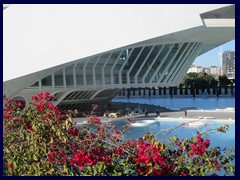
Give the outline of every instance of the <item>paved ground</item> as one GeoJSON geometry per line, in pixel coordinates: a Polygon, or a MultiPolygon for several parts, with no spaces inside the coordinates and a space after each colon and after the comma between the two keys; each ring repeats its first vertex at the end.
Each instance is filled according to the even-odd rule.
{"type": "MultiPolygon", "coordinates": [[[[139,120],[152,118],[150,119],[156,118],[156,109],[160,110],[160,119],[159,117],[156,119],[161,120],[166,120],[171,121],[171,120],[175,121],[181,119],[179,120],[184,120],[189,121],[194,120],[215,121],[215,122],[220,121],[236,122],[235,121],[235,110],[233,109],[205,110],[187,110],[187,116],[185,116],[185,112],[186,111],[182,110],[177,111],[168,109],[167,108],[153,105],[145,104],[134,103],[122,102],[112,102],[111,105],[112,105],[112,109],[115,109],[115,111],[120,110],[124,112],[126,108],[134,110],[134,109],[138,108],[142,110],[147,109],[149,113],[149,117],[145,117],[145,115],[143,114],[136,114],[133,116],[124,116],[116,118],[98,117],[103,121],[121,121],[130,118],[136,121],[139,120]]],[[[77,118],[73,120],[76,122],[81,122],[79,123],[86,121],[86,118],[77,118]]]]}
{"type": "MultiPolygon", "coordinates": [[[[160,115],[160,119],[159,117],[156,119],[161,120],[170,120],[168,121],[175,120],[184,120],[189,121],[194,120],[198,120],[203,121],[201,120],[208,121],[222,121],[235,122],[235,111],[228,111],[220,110],[212,111],[192,110],[187,110],[187,116],[185,116],[185,111],[181,111],[161,112],[160,115]]],[[[131,116],[124,116],[116,118],[98,117],[103,121],[114,121],[125,120],[129,118],[130,118],[136,121],[138,120],[151,118],[156,118],[156,114],[154,113],[149,113],[149,117],[145,117],[145,116],[146,115],[142,114],[131,116]]],[[[76,122],[82,122],[86,121],[86,118],[77,118],[73,120],[76,122]]]]}

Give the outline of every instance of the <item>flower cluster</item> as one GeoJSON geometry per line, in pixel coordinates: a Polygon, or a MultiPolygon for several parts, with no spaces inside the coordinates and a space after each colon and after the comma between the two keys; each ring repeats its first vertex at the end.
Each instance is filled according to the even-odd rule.
{"type": "Polygon", "coordinates": [[[91,152],[87,152],[82,150],[77,151],[72,157],[70,161],[70,162],[72,166],[77,166],[81,171],[84,167],[89,166],[93,166],[97,164],[98,162],[102,162],[107,165],[108,164],[112,161],[112,158],[108,156],[106,152],[101,148],[94,147],[91,152]]]}
{"type": "MultiPolygon", "coordinates": [[[[218,148],[209,148],[210,144],[210,139],[203,139],[202,135],[199,135],[195,138],[180,140],[175,137],[167,143],[163,143],[157,140],[153,134],[148,133],[143,137],[136,140],[123,140],[123,135],[131,128],[132,120],[128,119],[122,130],[118,129],[115,125],[102,123],[99,117],[93,114],[86,116],[88,122],[77,128],[72,120],[73,112],[62,112],[57,107],[49,102],[55,97],[48,92],[41,92],[36,96],[31,97],[33,102],[28,105],[22,110],[19,108],[24,104],[13,100],[5,101],[3,118],[4,122],[3,128],[4,136],[3,142],[4,150],[4,175],[76,175],[131,176],[145,175],[152,176],[164,176],[209,175],[216,176],[214,170],[218,171],[222,169],[226,170],[228,174],[232,175],[235,171],[235,166],[231,164],[231,160],[236,157],[232,154],[222,154],[218,148]]],[[[228,127],[224,126],[217,130],[225,133],[228,127]]],[[[95,110],[99,107],[95,104],[91,107],[95,110]]]]}
{"type": "Polygon", "coordinates": [[[141,175],[145,172],[147,175],[160,176],[160,175],[163,176],[170,174],[171,170],[172,172],[174,168],[169,162],[168,156],[165,154],[162,155],[163,149],[161,146],[161,144],[158,144],[155,146],[149,142],[145,142],[141,139],[139,139],[140,144],[139,145],[137,149],[138,154],[139,155],[135,158],[132,159],[138,163],[138,167],[137,169],[140,175],[141,175]]]}
{"type": "Polygon", "coordinates": [[[38,95],[37,96],[33,96],[32,99],[34,102],[34,106],[35,104],[36,108],[40,113],[43,112],[44,108],[49,108],[50,110],[54,110],[57,108],[54,105],[49,103],[50,100],[54,98],[54,97],[53,93],[52,96],[48,91],[44,93],[42,92],[38,93],[38,95]]]}
{"type": "Polygon", "coordinates": [[[192,150],[189,154],[191,155],[189,156],[194,156],[195,154],[200,156],[204,153],[205,153],[207,148],[209,147],[210,143],[210,139],[206,139],[204,142],[203,139],[201,136],[202,135],[199,135],[195,138],[197,139],[196,142],[194,142],[191,146],[192,150]]]}

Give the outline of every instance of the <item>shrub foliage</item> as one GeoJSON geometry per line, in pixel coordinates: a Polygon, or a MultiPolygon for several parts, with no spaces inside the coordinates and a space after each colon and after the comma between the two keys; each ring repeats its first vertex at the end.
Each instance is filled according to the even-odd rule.
{"type": "MultiPolygon", "coordinates": [[[[163,143],[157,140],[153,134],[147,133],[143,137],[136,140],[122,140],[122,135],[126,132],[133,121],[128,119],[122,131],[117,129],[116,126],[101,122],[99,118],[93,113],[86,116],[87,122],[78,128],[71,118],[77,113],[72,111],[62,112],[49,101],[54,97],[49,92],[41,93],[32,97],[32,102],[23,109],[25,110],[20,110],[22,103],[21,101],[7,100],[4,105],[3,126],[4,175],[7,176],[43,176],[48,175],[71,176],[147,176],[194,176],[217,175],[220,170],[224,170],[226,175],[235,175],[235,167],[231,162],[235,159],[234,150],[222,149],[218,147],[209,148],[210,144],[210,139],[204,139],[202,134],[198,133],[198,136],[187,139],[179,140],[177,136],[172,136],[167,143],[163,143]]],[[[223,126],[215,130],[225,132],[229,126],[223,126]]],[[[93,105],[93,110],[97,109],[97,105],[93,105]]]]}

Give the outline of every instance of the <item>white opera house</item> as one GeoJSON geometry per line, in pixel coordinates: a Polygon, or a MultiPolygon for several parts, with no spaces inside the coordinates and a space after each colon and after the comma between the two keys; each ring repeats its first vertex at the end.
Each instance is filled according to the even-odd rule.
{"type": "Polygon", "coordinates": [[[144,4],[134,5],[127,4],[115,5],[92,5],[88,4],[62,5],[43,5],[12,4],[3,7],[3,63],[4,67],[3,78],[3,92],[8,98],[23,99],[28,103],[33,95],[41,91],[49,91],[56,96],[51,102],[64,109],[82,109],[93,103],[104,103],[110,100],[123,88],[169,87],[178,86],[194,61],[199,56],[235,38],[235,5],[209,4],[162,4],[148,5],[144,4]]]}

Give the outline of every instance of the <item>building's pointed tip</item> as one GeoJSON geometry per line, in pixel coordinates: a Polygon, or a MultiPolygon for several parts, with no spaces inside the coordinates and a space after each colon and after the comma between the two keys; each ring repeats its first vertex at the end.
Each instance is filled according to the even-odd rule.
{"type": "Polygon", "coordinates": [[[4,10],[10,6],[10,4],[3,4],[3,10],[4,10]]]}

